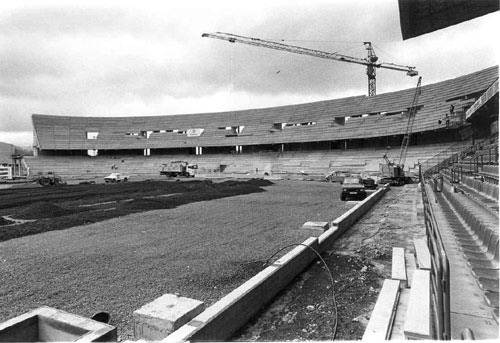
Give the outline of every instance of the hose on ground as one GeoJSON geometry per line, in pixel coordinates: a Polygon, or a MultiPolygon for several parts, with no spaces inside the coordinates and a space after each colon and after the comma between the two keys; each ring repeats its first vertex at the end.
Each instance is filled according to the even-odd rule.
{"type": "Polygon", "coordinates": [[[327,264],[318,251],[311,247],[305,244],[301,243],[292,243],[281,248],[275,252],[265,261],[264,266],[267,266],[272,258],[282,251],[288,248],[298,246],[303,246],[313,251],[323,264],[325,267],[329,275],[331,283],[332,297],[332,302],[334,310],[334,323],[332,327],[333,334],[331,340],[335,340],[337,330],[338,318],[338,310],[335,295],[335,282],[331,271],[327,264]]]}

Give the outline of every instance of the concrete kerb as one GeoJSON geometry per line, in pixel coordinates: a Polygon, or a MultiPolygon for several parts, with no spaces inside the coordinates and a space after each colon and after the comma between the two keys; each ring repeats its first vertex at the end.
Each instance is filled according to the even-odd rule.
{"type": "Polygon", "coordinates": [[[359,219],[391,188],[387,185],[380,188],[339,217],[333,220],[330,226],[330,229],[326,230],[323,234],[318,237],[319,251],[323,252],[331,248],[336,239],[341,235],[359,219]]]}
{"type": "MultiPolygon", "coordinates": [[[[187,341],[223,341],[228,339],[279,292],[285,287],[317,257],[311,249],[303,246],[297,246],[275,262],[235,289],[160,342],[165,343],[187,341]]],[[[302,243],[320,252],[327,250],[337,238],[371,208],[389,189],[388,184],[370,195],[341,216],[332,221],[331,228],[318,237],[310,237],[302,243]]]]}
{"type": "MultiPolygon", "coordinates": [[[[281,290],[287,285],[317,257],[312,250],[304,246],[297,246],[285,255],[215,303],[188,323],[174,332],[161,342],[200,341],[223,341],[228,339],[240,328],[281,290]]],[[[318,241],[316,237],[311,237],[301,243],[318,251],[318,241]]]]}

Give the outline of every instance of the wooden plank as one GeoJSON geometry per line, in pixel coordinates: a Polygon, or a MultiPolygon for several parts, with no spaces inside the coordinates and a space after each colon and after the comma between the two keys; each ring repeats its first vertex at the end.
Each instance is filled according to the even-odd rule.
{"type": "Polygon", "coordinates": [[[379,341],[390,339],[393,324],[399,297],[400,281],[397,280],[385,279],[373,311],[363,336],[362,340],[379,341]]]}
{"type": "Polygon", "coordinates": [[[391,277],[393,280],[397,280],[401,281],[401,287],[408,287],[407,276],[406,266],[405,261],[405,252],[404,248],[398,247],[393,247],[392,252],[392,270],[391,277]]]}
{"type": "Polygon", "coordinates": [[[415,253],[417,265],[419,269],[428,270],[432,269],[431,268],[431,259],[429,250],[427,246],[426,239],[415,239],[414,242],[415,253]]]}
{"type": "Polygon", "coordinates": [[[415,270],[413,276],[412,287],[411,289],[409,302],[404,325],[404,334],[407,339],[432,339],[431,327],[430,288],[430,271],[426,270],[415,270]]]}

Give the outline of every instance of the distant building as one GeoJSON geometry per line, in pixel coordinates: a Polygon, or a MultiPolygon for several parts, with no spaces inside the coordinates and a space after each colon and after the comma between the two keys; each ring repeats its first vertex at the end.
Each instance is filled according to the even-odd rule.
{"type": "Polygon", "coordinates": [[[14,145],[7,143],[0,142],[0,164],[10,164],[12,161],[12,155],[16,153],[16,148],[14,145]]]}

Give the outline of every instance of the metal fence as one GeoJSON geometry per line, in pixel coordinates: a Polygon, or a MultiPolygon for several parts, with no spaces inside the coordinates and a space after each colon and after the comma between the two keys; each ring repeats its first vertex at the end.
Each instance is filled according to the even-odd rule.
{"type": "Polygon", "coordinates": [[[426,182],[437,182],[437,180],[431,180],[425,177],[421,167],[419,171],[422,190],[422,195],[427,239],[427,243],[431,256],[432,269],[431,272],[431,294],[435,328],[435,338],[441,340],[451,340],[450,310],[450,273],[449,262],[430,201],[427,193],[426,182]]]}

